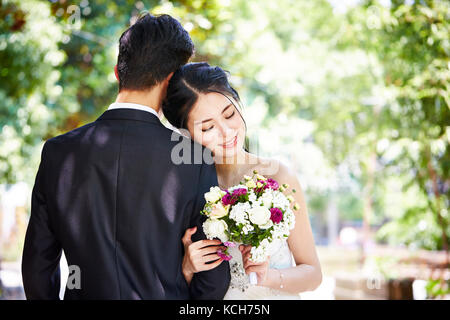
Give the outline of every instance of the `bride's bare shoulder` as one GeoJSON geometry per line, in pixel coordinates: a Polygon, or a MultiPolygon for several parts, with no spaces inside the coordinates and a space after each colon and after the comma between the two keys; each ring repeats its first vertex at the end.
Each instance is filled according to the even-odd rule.
{"type": "Polygon", "coordinates": [[[278,159],[253,155],[257,160],[257,165],[253,167],[262,175],[268,178],[271,178],[278,181],[290,180],[296,176],[294,172],[287,163],[278,159]]]}

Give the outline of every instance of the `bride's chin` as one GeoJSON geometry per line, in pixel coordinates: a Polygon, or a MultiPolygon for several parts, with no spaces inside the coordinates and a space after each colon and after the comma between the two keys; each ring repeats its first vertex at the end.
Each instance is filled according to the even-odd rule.
{"type": "Polygon", "coordinates": [[[235,156],[235,152],[232,153],[228,152],[226,154],[223,152],[216,152],[215,154],[215,158],[219,159],[219,158],[224,160],[229,159],[233,159],[235,156]]]}
{"type": "Polygon", "coordinates": [[[213,153],[215,163],[218,164],[236,164],[236,160],[239,165],[240,162],[244,163],[245,161],[245,155],[243,152],[242,154],[238,152],[240,150],[236,148],[231,152],[227,152],[226,154],[223,152],[219,152],[213,153]]]}

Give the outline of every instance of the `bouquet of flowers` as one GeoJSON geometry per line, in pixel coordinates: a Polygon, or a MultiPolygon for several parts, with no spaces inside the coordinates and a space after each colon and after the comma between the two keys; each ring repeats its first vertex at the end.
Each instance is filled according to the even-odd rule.
{"type": "MultiPolygon", "coordinates": [[[[201,213],[208,217],[203,224],[203,230],[208,239],[219,238],[227,248],[239,244],[252,245],[251,252],[251,261],[258,263],[264,262],[269,256],[271,244],[277,239],[286,239],[295,224],[295,216],[289,205],[294,201],[293,195],[286,195],[282,193],[290,187],[286,184],[279,186],[277,181],[258,174],[257,171],[253,171],[253,176],[244,176],[238,185],[223,190],[218,187],[211,187],[209,192],[204,195],[206,203],[201,213]]],[[[218,250],[218,255],[229,261],[232,257],[228,254],[228,250],[222,251],[218,250]]],[[[256,275],[250,275],[250,282],[255,283],[256,275]]],[[[297,211],[300,207],[296,202],[292,208],[297,211]]]]}

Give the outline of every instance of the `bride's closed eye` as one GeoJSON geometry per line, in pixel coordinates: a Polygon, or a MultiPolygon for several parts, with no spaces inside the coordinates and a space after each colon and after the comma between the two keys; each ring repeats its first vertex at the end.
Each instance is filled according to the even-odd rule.
{"type": "Polygon", "coordinates": [[[234,110],[231,115],[227,117],[224,118],[229,119],[234,116],[235,112],[234,110]]]}
{"type": "MultiPolygon", "coordinates": [[[[235,111],[234,111],[227,117],[225,117],[225,119],[229,119],[233,117],[235,115],[235,111]]],[[[206,132],[210,130],[215,126],[213,124],[212,126],[206,129],[202,129],[202,132],[206,132]]]]}

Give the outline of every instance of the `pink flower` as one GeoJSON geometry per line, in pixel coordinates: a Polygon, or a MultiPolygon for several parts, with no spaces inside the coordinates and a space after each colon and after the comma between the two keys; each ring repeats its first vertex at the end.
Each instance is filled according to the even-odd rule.
{"type": "Polygon", "coordinates": [[[237,188],[239,189],[234,189],[233,192],[233,196],[237,196],[237,197],[242,195],[246,195],[247,193],[247,189],[243,188],[237,188]]]}
{"type": "Polygon", "coordinates": [[[279,186],[278,182],[270,178],[269,177],[266,181],[267,184],[263,187],[265,188],[263,189],[270,188],[274,190],[276,190],[280,187],[279,186]]]}
{"type": "Polygon", "coordinates": [[[219,257],[226,261],[227,261],[231,260],[232,256],[227,253],[225,249],[225,252],[219,249],[220,250],[216,250],[218,251],[216,252],[219,257]]]}
{"type": "Polygon", "coordinates": [[[213,218],[217,218],[217,219],[225,216],[229,213],[228,212],[229,207],[225,206],[224,206],[220,203],[215,203],[217,204],[213,204],[209,216],[213,218]]]}
{"type": "Polygon", "coordinates": [[[236,244],[232,242],[227,241],[223,243],[226,247],[236,247],[236,244]]]}
{"type": "Polygon", "coordinates": [[[234,205],[236,203],[237,199],[234,199],[228,192],[222,197],[222,201],[223,205],[234,205]]]}
{"type": "Polygon", "coordinates": [[[283,218],[283,212],[278,208],[272,208],[270,209],[271,215],[270,219],[276,224],[280,223],[283,218]]]}
{"type": "Polygon", "coordinates": [[[228,192],[222,197],[222,201],[223,205],[234,205],[239,199],[239,197],[247,194],[247,190],[243,188],[241,188],[233,190],[233,193],[231,194],[228,192]]]}

